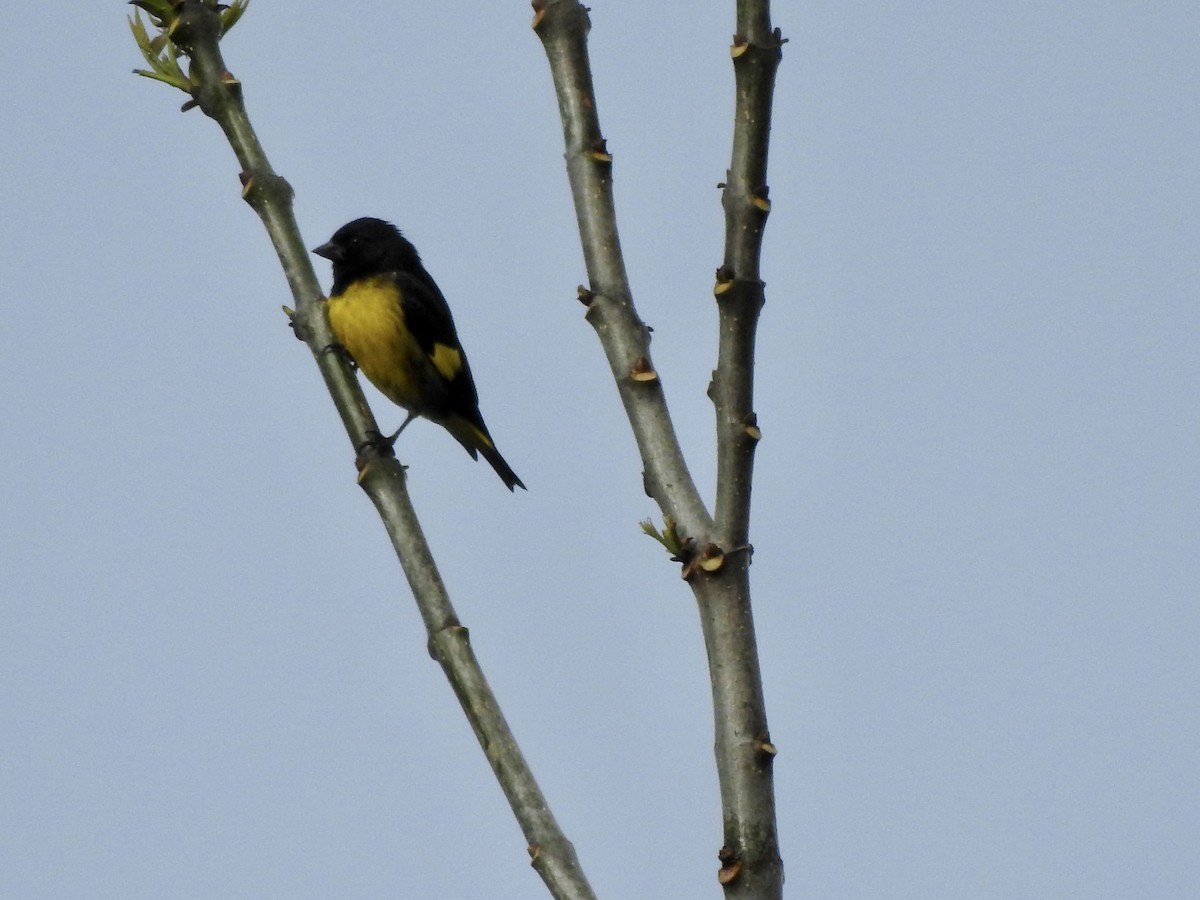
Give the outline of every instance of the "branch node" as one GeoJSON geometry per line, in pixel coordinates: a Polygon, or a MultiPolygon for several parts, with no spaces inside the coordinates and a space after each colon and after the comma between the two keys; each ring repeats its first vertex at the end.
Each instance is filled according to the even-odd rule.
{"type": "Polygon", "coordinates": [[[606,163],[611,163],[613,159],[612,154],[607,150],[606,139],[599,138],[592,143],[590,150],[590,154],[593,159],[599,162],[606,163]]]}
{"type": "Polygon", "coordinates": [[[755,444],[762,439],[762,433],[757,423],[756,415],[753,411],[745,415],[742,420],[742,424],[744,432],[750,439],[755,444]]]}
{"type": "Polygon", "coordinates": [[[755,748],[766,763],[772,761],[778,752],[777,748],[770,740],[767,734],[764,732],[756,737],[755,748]]]}
{"type": "Polygon", "coordinates": [[[269,170],[244,170],[239,173],[238,177],[242,186],[241,197],[255,209],[268,205],[273,199],[286,204],[293,198],[294,190],[286,179],[269,170]]]}
{"type": "Polygon", "coordinates": [[[741,862],[734,850],[727,846],[723,846],[718,854],[718,859],[723,864],[717,875],[718,882],[722,885],[728,885],[737,878],[741,870],[741,862]]]}
{"type": "Polygon", "coordinates": [[[728,266],[723,265],[716,270],[715,276],[716,280],[714,287],[714,296],[719,297],[731,290],[734,286],[735,280],[734,274],[728,266]]]}
{"type": "Polygon", "coordinates": [[[221,81],[222,85],[238,100],[242,100],[242,82],[227,70],[222,74],[221,81]]]}
{"type": "Polygon", "coordinates": [[[653,382],[658,380],[658,375],[648,360],[643,356],[639,356],[635,361],[630,371],[630,376],[633,381],[645,383],[653,382]]]}
{"type": "Polygon", "coordinates": [[[725,555],[721,548],[715,544],[709,542],[701,551],[699,555],[699,567],[706,572],[713,573],[720,570],[724,566],[725,555]]]}
{"type": "Polygon", "coordinates": [[[714,574],[724,566],[725,552],[717,545],[710,542],[698,551],[694,551],[694,543],[689,539],[685,547],[685,552],[680,554],[676,558],[683,563],[681,571],[681,579],[690,582],[698,572],[705,572],[709,574],[714,574]]]}
{"type": "Polygon", "coordinates": [[[534,15],[531,24],[532,29],[537,31],[542,23],[545,15],[545,0],[532,0],[531,5],[534,11],[534,15]]]}

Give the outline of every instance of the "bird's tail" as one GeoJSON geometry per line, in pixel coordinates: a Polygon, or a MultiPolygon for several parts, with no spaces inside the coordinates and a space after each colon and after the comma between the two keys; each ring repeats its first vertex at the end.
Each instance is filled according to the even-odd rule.
{"type": "Polygon", "coordinates": [[[527,488],[496,449],[494,445],[480,447],[479,449],[484,458],[493,468],[511,492],[518,486],[525,490],[527,488]]]}
{"type": "Polygon", "coordinates": [[[510,491],[515,491],[515,486],[527,489],[496,448],[486,429],[462,417],[456,417],[451,421],[446,423],[446,427],[456,439],[460,442],[473,458],[477,458],[477,451],[489,463],[510,491]]]}

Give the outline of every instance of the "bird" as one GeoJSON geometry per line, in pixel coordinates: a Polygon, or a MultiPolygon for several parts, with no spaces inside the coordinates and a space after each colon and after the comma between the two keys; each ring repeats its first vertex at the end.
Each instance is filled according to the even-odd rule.
{"type": "Polygon", "coordinates": [[[443,426],[476,460],[480,453],[510,490],[526,487],[498,451],[479,410],[477,390],[448,305],[440,289],[425,268],[414,245],[392,224],[379,218],[365,217],[353,220],[337,230],[328,242],[311,251],[332,262],[333,283],[327,302],[328,319],[336,339],[367,379],[385,396],[409,413],[396,433],[385,439],[391,445],[413,419],[420,416],[443,426]]]}

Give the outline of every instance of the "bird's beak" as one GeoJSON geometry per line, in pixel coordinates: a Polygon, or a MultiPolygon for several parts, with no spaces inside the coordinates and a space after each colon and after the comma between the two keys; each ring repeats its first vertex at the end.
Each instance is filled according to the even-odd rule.
{"type": "Polygon", "coordinates": [[[331,242],[328,242],[310,251],[317,255],[332,261],[338,261],[342,258],[342,253],[340,248],[331,242]]]}

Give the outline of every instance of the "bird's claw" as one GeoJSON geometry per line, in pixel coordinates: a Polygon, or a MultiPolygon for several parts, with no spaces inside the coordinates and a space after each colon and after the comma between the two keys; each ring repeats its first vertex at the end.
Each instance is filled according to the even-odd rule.
{"type": "Polygon", "coordinates": [[[324,346],[321,350],[321,354],[334,354],[340,356],[353,371],[358,369],[357,364],[343,345],[335,342],[324,346]]]}
{"type": "Polygon", "coordinates": [[[394,456],[394,445],[397,434],[385,436],[375,429],[369,429],[365,434],[364,440],[356,447],[357,460],[367,460],[384,456],[394,456]]]}

